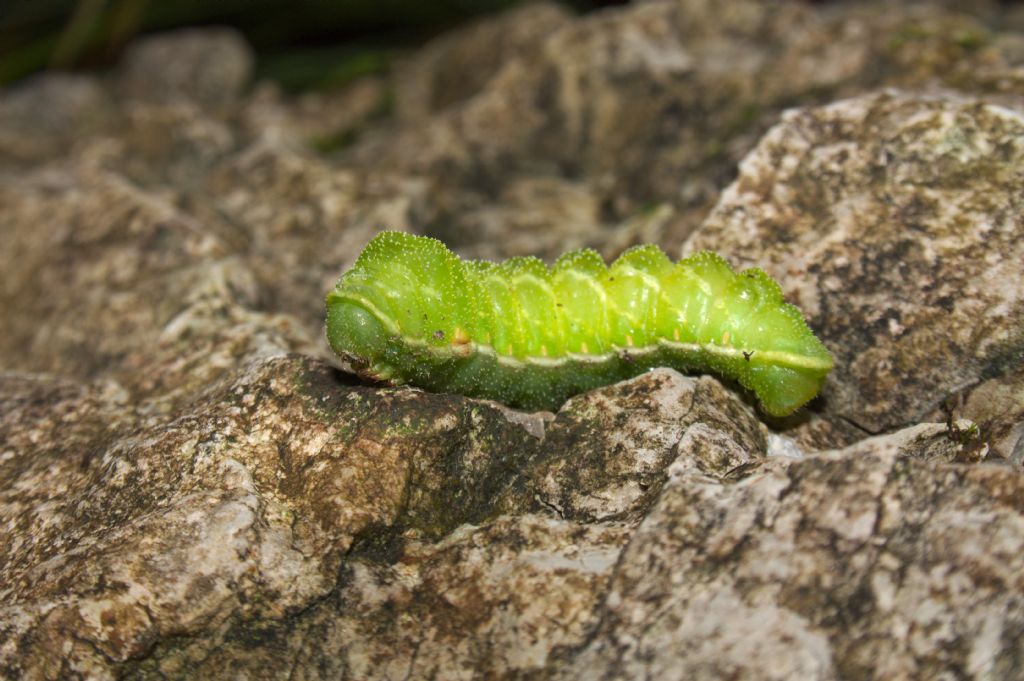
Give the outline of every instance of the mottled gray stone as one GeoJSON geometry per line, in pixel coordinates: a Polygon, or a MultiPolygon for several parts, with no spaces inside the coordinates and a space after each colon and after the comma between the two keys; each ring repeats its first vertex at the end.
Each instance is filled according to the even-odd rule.
{"type": "MultiPolygon", "coordinates": [[[[469,188],[498,203],[505,186],[521,175],[569,177],[591,183],[607,216],[616,221],[630,217],[652,201],[670,204],[681,211],[663,236],[664,245],[674,248],[695,228],[734,173],[734,167],[783,109],[799,102],[822,102],[883,86],[917,88],[940,84],[972,92],[1014,95],[1024,85],[1012,34],[1003,34],[971,16],[921,5],[884,3],[846,3],[819,10],[802,2],[743,0],[727,3],[686,0],[643,3],[589,15],[570,22],[554,22],[535,47],[511,56],[494,72],[486,61],[475,71],[472,63],[454,70],[466,82],[473,82],[474,96],[430,115],[408,116],[397,125],[363,137],[346,158],[361,166],[397,168],[430,176],[443,211],[436,216],[442,230],[469,188]]],[[[479,50],[475,31],[447,39],[445,51],[479,50]]],[[[430,77],[422,74],[414,82],[429,89],[430,77]]],[[[430,112],[429,106],[418,105],[411,110],[430,112]]],[[[559,230],[558,220],[552,220],[548,229],[559,230]]]]}
{"type": "Polygon", "coordinates": [[[499,200],[494,203],[482,200],[479,205],[467,205],[456,215],[451,216],[446,224],[433,230],[434,235],[459,249],[465,256],[479,259],[496,260],[518,255],[534,255],[552,261],[567,250],[590,245],[595,241],[595,225],[599,224],[601,210],[598,198],[587,184],[550,177],[532,178],[513,178],[501,190],[499,200]],[[558,224],[558,230],[550,229],[553,222],[558,224]]]}
{"type": "Polygon", "coordinates": [[[711,378],[688,378],[668,369],[657,369],[628,381],[571,399],[547,428],[538,463],[532,472],[538,502],[564,518],[591,522],[615,520],[636,523],[645,516],[659,495],[667,477],[667,468],[683,452],[687,452],[687,463],[706,476],[728,479],[745,467],[764,459],[767,429],[758,421],[753,410],[711,378]]]}
{"type": "Polygon", "coordinates": [[[222,27],[182,30],[141,39],[129,46],[125,53],[119,77],[119,87],[129,97],[155,102],[170,103],[186,100],[213,108],[231,104],[248,84],[252,71],[254,59],[251,49],[239,32],[222,27]]]}
{"type": "Polygon", "coordinates": [[[937,446],[955,450],[942,425],[933,424],[866,441],[845,450],[794,461],[780,461],[736,483],[674,475],[623,551],[604,604],[600,626],[585,648],[568,659],[559,679],[766,679],[1017,678],[1024,647],[1024,507],[1021,503],[1024,481],[1019,472],[1005,467],[951,465],[919,456],[937,446]]]}
{"type": "Polygon", "coordinates": [[[1021,35],[994,4],[654,1],[576,17],[550,4],[522,8],[441,37],[395,70],[334,91],[292,97],[264,83],[248,90],[249,51],[232,33],[177,33],[140,42],[112,77],[46,76],[0,93],[0,677],[14,679],[720,679],[1018,679],[1024,639],[1021,302],[1021,35]],[[609,259],[635,243],[714,248],[739,265],[761,264],[775,275],[836,354],[837,368],[821,399],[786,420],[765,419],[742,388],[711,377],[659,370],[573,398],[557,413],[525,413],[491,402],[363,383],[335,368],[322,333],[323,294],[375,233],[387,228],[439,235],[467,256],[556,255],[572,246],[591,245],[609,259]]]}
{"type": "Polygon", "coordinates": [[[195,403],[166,416],[131,412],[120,392],[5,374],[0,382],[3,487],[0,491],[0,521],[12,538],[0,547],[0,668],[5,674],[60,678],[63,665],[110,678],[129,661],[147,657],[165,639],[196,637],[207,655],[234,629],[299,613],[330,593],[345,555],[398,556],[404,540],[439,539],[465,522],[477,522],[494,513],[503,488],[515,481],[535,438],[496,408],[459,398],[346,385],[330,367],[301,358],[278,357],[238,365],[232,380],[216,383],[195,403]]]}
{"type": "Polygon", "coordinates": [[[736,264],[761,266],[778,279],[835,355],[836,366],[824,394],[828,410],[872,432],[915,422],[962,388],[1019,366],[1024,355],[1024,300],[1019,277],[1024,256],[1024,194],[1017,190],[1024,184],[1024,116],[1021,111],[951,94],[925,96],[888,91],[788,113],[741,165],[738,180],[725,191],[714,212],[686,244],[687,252],[712,247],[727,252],[736,264]]]}
{"type": "Polygon", "coordinates": [[[65,154],[79,143],[80,139],[111,129],[117,122],[116,117],[117,111],[109,94],[95,78],[57,73],[50,73],[35,77],[6,90],[0,90],[0,169],[7,164],[17,167],[42,161],[65,154]]]}
{"type": "Polygon", "coordinates": [[[394,78],[395,90],[395,113],[402,120],[419,121],[437,112],[465,101],[478,93],[507,62],[540,48],[549,34],[570,24],[571,16],[564,6],[547,1],[525,3],[501,14],[484,19],[446,33],[433,40],[399,65],[394,78]]]}

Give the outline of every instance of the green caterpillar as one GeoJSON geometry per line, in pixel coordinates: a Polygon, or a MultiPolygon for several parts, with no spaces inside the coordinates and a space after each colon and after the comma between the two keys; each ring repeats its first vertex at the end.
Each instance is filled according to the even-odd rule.
{"type": "Polygon", "coordinates": [[[631,377],[659,365],[684,370],[708,370],[733,379],[754,392],[767,413],[778,416],[790,414],[817,394],[833,365],[830,353],[808,328],[797,308],[784,302],[780,286],[759,268],[735,273],[720,256],[704,251],[673,264],[656,245],[630,248],[609,267],[593,249],[576,250],[560,257],[550,269],[536,257],[516,257],[500,264],[460,259],[438,240],[396,232],[379,233],[327,295],[327,336],[332,347],[363,377],[492,399],[515,407],[554,410],[574,394],[631,377]]]}

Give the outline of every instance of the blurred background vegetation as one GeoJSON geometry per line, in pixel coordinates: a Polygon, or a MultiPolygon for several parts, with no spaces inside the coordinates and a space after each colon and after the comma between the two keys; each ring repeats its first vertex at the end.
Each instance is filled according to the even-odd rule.
{"type": "MultiPolygon", "coordinates": [[[[45,69],[104,69],[113,64],[126,43],[138,35],[191,26],[210,25],[231,26],[241,31],[257,53],[257,77],[277,80],[284,88],[295,91],[328,87],[361,75],[383,71],[396,52],[411,49],[446,29],[481,15],[509,8],[520,0],[0,0],[0,87],[45,69]]],[[[625,0],[565,0],[561,3],[581,13],[610,5],[625,4],[625,0]]]]}

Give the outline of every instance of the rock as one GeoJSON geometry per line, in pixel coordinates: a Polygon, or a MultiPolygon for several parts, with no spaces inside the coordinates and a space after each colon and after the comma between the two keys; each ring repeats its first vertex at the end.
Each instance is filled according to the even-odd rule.
{"type": "Polygon", "coordinates": [[[547,427],[538,465],[533,470],[533,488],[541,505],[568,519],[590,522],[614,520],[637,522],[647,514],[667,479],[667,467],[684,451],[689,453],[690,462],[701,474],[724,479],[766,457],[766,430],[756,418],[753,411],[711,378],[692,379],[666,369],[658,369],[610,388],[575,397],[560,412],[557,419],[547,427]]]}
{"type": "Polygon", "coordinates": [[[433,230],[434,234],[468,256],[480,259],[497,260],[516,255],[535,255],[552,261],[565,251],[591,244],[595,239],[594,226],[600,223],[600,207],[598,199],[588,185],[549,177],[512,179],[501,191],[498,201],[493,203],[482,200],[479,206],[467,206],[447,220],[446,224],[433,230]],[[550,230],[551,221],[558,221],[558,231],[550,230]]]}
{"type": "Polygon", "coordinates": [[[508,677],[544,673],[553,649],[579,645],[596,619],[595,596],[603,591],[625,538],[623,529],[582,526],[528,515],[462,528],[440,544],[408,550],[401,564],[390,567],[356,556],[344,568],[337,591],[286,621],[267,621],[230,630],[215,655],[208,654],[201,641],[184,641],[163,657],[130,663],[128,676],[228,678],[241,673],[253,678],[273,678],[290,674],[297,679],[334,678],[386,679],[408,674],[412,678],[508,677]]]}
{"type": "Polygon", "coordinates": [[[221,107],[233,103],[248,84],[252,71],[254,59],[252,52],[242,36],[235,30],[223,28],[204,28],[183,30],[140,40],[129,47],[124,55],[119,81],[120,88],[128,97],[151,102],[171,103],[186,100],[211,108],[221,107]]]}
{"type": "Polygon", "coordinates": [[[0,166],[10,165],[16,168],[63,155],[84,137],[89,137],[112,128],[116,121],[116,110],[108,92],[93,78],[56,73],[36,77],[5,92],[0,90],[0,166]]]}
{"type": "MultiPolygon", "coordinates": [[[[466,76],[474,95],[440,111],[425,104],[410,105],[400,124],[363,136],[344,158],[361,167],[386,167],[429,176],[446,208],[435,217],[443,231],[448,215],[463,212],[458,195],[470,190],[498,203],[506,186],[522,175],[568,177],[591,184],[607,218],[614,223],[628,218],[652,203],[670,203],[682,216],[664,236],[666,246],[674,247],[687,237],[713,205],[719,190],[732,179],[735,166],[784,109],[796,103],[822,102],[884,86],[916,88],[940,84],[978,93],[1020,93],[1021,79],[1012,34],[999,34],[969,15],[908,4],[840,5],[823,12],[803,3],[741,0],[724,12],[718,3],[687,0],[642,3],[588,15],[572,22],[555,21],[537,33],[544,38],[523,52],[514,52],[486,82],[466,76]]],[[[417,103],[430,99],[416,89],[461,71],[438,60],[438,76],[426,73],[432,58],[400,84],[417,103]]],[[[447,37],[443,53],[478,53],[480,29],[447,37]]],[[[554,219],[547,229],[562,231],[554,219]]]]}
{"type": "Polygon", "coordinates": [[[0,490],[0,509],[12,540],[0,547],[0,594],[6,603],[0,614],[0,669],[7,675],[47,675],[54,649],[86,675],[111,676],[129,660],[150,655],[165,637],[200,637],[207,652],[225,635],[224,626],[294,615],[330,593],[343,557],[349,554],[383,559],[400,553],[404,538],[440,538],[465,522],[479,522],[493,513],[503,487],[513,482],[534,437],[495,408],[452,397],[424,396],[438,407],[430,414],[417,393],[346,386],[329,367],[298,358],[256,360],[238,368],[233,380],[216,383],[199,403],[165,416],[123,413],[125,396],[15,375],[0,382],[3,479],[18,483],[0,490]],[[451,485],[457,470],[464,476],[462,490],[451,485]],[[62,448],[49,447],[58,432],[65,438],[62,448]]]}
{"type": "MultiPolygon", "coordinates": [[[[748,409],[705,378],[715,401],[675,399],[700,384],[666,371],[596,392],[582,401],[603,405],[586,424],[580,403],[559,414],[542,441],[495,408],[463,398],[346,385],[331,369],[295,357],[253,363],[189,411],[162,418],[128,415],[106,424],[125,399],[114,393],[7,378],[3,383],[4,479],[20,481],[0,498],[19,540],[4,547],[1,668],[9,675],[51,676],[51,650],[60,649],[67,665],[95,679],[145,675],[222,677],[243,672],[263,679],[291,671],[374,679],[411,669],[419,677],[465,668],[468,674],[552,673],[575,679],[593,669],[613,679],[667,670],[698,678],[724,671],[752,679],[770,662],[780,678],[862,672],[876,658],[898,671],[954,664],[999,672],[1015,649],[1004,633],[1021,626],[1024,604],[1014,601],[1021,554],[1021,476],[1018,469],[947,464],[962,447],[940,424],[922,426],[817,457],[748,458],[740,444],[763,429],[715,435],[708,419],[686,426],[637,426],[641,447],[662,443],[672,454],[648,465],[664,486],[633,514],[640,527],[524,515],[516,496],[494,492],[525,483],[521,473],[564,448],[560,431],[606,428],[602,420],[642,406],[644,382],[659,384],[661,409],[707,409],[722,429],[748,409]],[[68,447],[95,453],[83,459],[47,449],[45,432],[69,421],[68,447]],[[961,585],[920,610],[921,589],[934,591],[949,578],[961,585]],[[980,556],[972,543],[980,518],[996,541],[980,556]],[[975,640],[972,647],[945,648],[943,631],[975,640]],[[686,579],[688,572],[710,573],[716,580],[686,579]],[[865,635],[847,638],[846,626],[858,627],[865,635]],[[940,563],[928,557],[940,541],[940,563]]],[[[623,464],[636,455],[630,449],[612,450],[623,464]]]]}
{"type": "Polygon", "coordinates": [[[919,460],[922,449],[955,447],[937,424],[866,441],[849,449],[780,465],[749,476],[737,485],[675,477],[633,536],[620,559],[597,634],[567,664],[559,678],[735,678],[739,679],[940,678],[950,669],[962,669],[968,678],[1013,678],[1022,643],[1017,633],[1024,624],[1024,602],[1020,597],[1022,532],[1021,475],[1010,468],[963,466],[919,460]],[[977,545],[979,526],[986,527],[988,549],[977,545]]]}
{"type": "Polygon", "coordinates": [[[185,32],[141,41],[112,77],[49,75],[0,93],[0,627],[0,677],[36,679],[476,679],[807,679],[1017,679],[1024,625],[1021,281],[1021,35],[995,3],[832,3],[654,0],[576,17],[551,4],[527,6],[438,38],[391,74],[296,98],[264,83],[248,89],[250,50],[231,32],[185,32]],[[375,233],[387,228],[439,235],[467,257],[554,256],[574,246],[591,246],[610,259],[632,244],[654,240],[671,253],[712,247],[737,264],[768,268],[834,351],[837,366],[822,398],[788,419],[766,419],[742,388],[710,376],[661,369],[572,398],[556,413],[524,413],[493,402],[365,383],[338,369],[323,337],[323,294],[375,233]]]}
{"type": "Polygon", "coordinates": [[[993,458],[1004,460],[1019,466],[1024,464],[1024,367],[1020,366],[1005,376],[990,379],[971,388],[966,396],[958,396],[963,404],[950,409],[947,418],[951,419],[954,415],[968,420],[973,424],[959,434],[968,442],[975,442],[989,450],[983,453],[993,458]]]}
{"type": "Polygon", "coordinates": [[[40,174],[0,188],[0,198],[9,208],[0,217],[6,235],[9,258],[0,290],[0,307],[9,323],[0,341],[6,367],[25,371],[48,372],[84,380],[107,379],[118,381],[138,399],[149,397],[170,404],[179,398],[192,399],[192,392],[220,378],[243,358],[254,359],[312,347],[308,334],[294,321],[254,310],[260,296],[250,270],[235,257],[227,256],[225,244],[169,203],[140,190],[120,176],[87,168],[67,173],[40,174]]]}
{"type": "Polygon", "coordinates": [[[759,265],[777,278],[833,352],[837,363],[824,394],[829,410],[871,432],[915,422],[960,388],[1019,366],[1024,355],[1024,303],[1018,277],[1024,254],[1021,226],[1024,215],[1024,197],[1015,189],[1024,183],[1024,116],[1021,112],[952,94],[925,96],[888,91],[840,101],[826,107],[789,112],[744,161],[737,181],[727,190],[709,218],[685,245],[688,252],[713,247],[728,252],[737,263],[759,265]]]}
{"type": "Polygon", "coordinates": [[[549,34],[570,24],[570,15],[563,6],[547,1],[524,3],[505,12],[443,34],[418,51],[414,58],[401,62],[394,80],[396,115],[404,120],[417,121],[469,99],[482,89],[506,62],[539,49],[549,34]]]}
{"type": "Polygon", "coordinates": [[[260,82],[255,85],[251,96],[244,102],[241,112],[247,133],[277,146],[284,145],[295,150],[312,147],[323,154],[330,154],[341,151],[355,143],[364,130],[390,115],[394,109],[394,92],[383,78],[366,76],[341,89],[305,92],[296,97],[285,94],[282,88],[271,82],[260,82]]]}
{"type": "MultiPolygon", "coordinates": [[[[184,292],[204,267],[193,264],[225,252],[216,237],[203,231],[170,204],[137,189],[122,177],[88,168],[63,170],[26,176],[1,187],[5,210],[0,218],[7,241],[2,294],[7,329],[1,340],[7,366],[84,378],[91,377],[125,355],[152,347],[161,329],[186,306],[184,292]]],[[[238,292],[241,303],[252,303],[252,284],[243,279],[222,293],[238,292]]]]}
{"type": "Polygon", "coordinates": [[[323,293],[331,287],[343,271],[351,266],[368,241],[382,229],[404,231],[413,229],[424,202],[425,183],[417,178],[386,174],[366,177],[328,163],[302,148],[293,148],[287,141],[259,138],[240,152],[226,156],[204,177],[196,212],[227,235],[239,241],[258,280],[263,283],[264,304],[276,311],[300,318],[307,328],[321,332],[324,314],[323,293]]]}
{"type": "Polygon", "coordinates": [[[240,143],[240,132],[184,99],[168,105],[137,102],[127,107],[123,115],[123,125],[116,138],[88,148],[83,153],[89,165],[99,166],[124,175],[135,183],[173,200],[172,188],[184,194],[190,194],[202,188],[212,168],[227,155],[237,150],[240,143]]]}

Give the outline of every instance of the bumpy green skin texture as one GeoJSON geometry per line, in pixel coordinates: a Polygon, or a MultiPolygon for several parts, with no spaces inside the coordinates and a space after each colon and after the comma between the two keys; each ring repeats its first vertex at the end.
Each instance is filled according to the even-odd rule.
{"type": "Polygon", "coordinates": [[[832,356],[806,325],[798,309],[784,302],[779,285],[758,268],[735,273],[721,257],[705,251],[673,264],[656,245],[634,246],[608,267],[594,250],[579,250],[562,255],[550,269],[536,257],[519,257],[500,263],[461,260],[436,239],[388,231],[376,236],[327,296],[327,333],[331,346],[364,377],[497,400],[514,407],[555,410],[570,396],[663,366],[686,371],[709,371],[734,379],[755,393],[767,414],[787,416],[817,394],[832,366],[832,356]]]}

